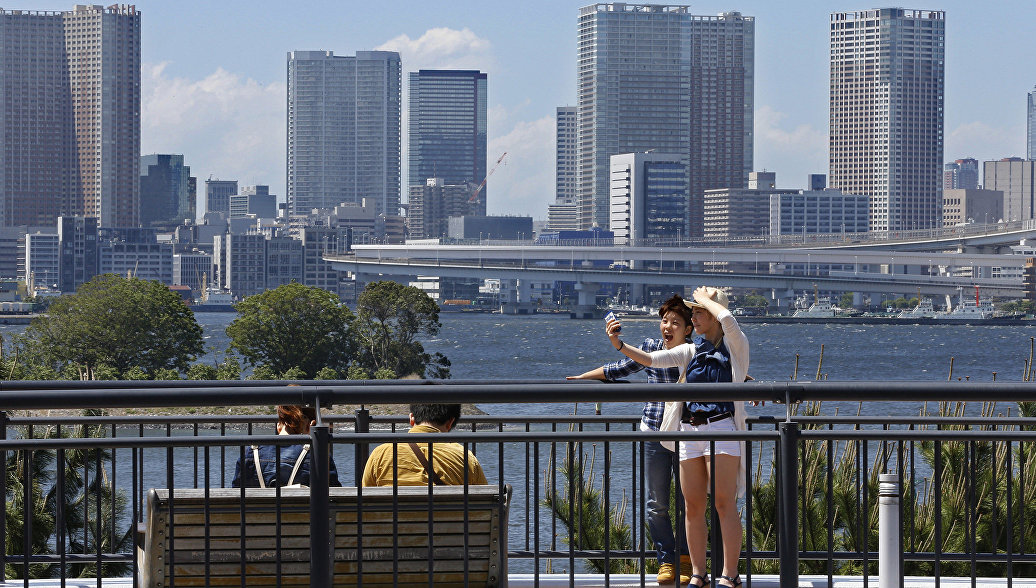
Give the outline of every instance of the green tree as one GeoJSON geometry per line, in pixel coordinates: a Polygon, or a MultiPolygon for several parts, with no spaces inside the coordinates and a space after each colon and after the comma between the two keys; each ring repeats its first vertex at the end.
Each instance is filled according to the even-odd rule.
{"type": "Polygon", "coordinates": [[[340,379],[339,373],[333,369],[325,366],[318,371],[314,378],[316,380],[336,380],[340,379]]]}
{"type": "Polygon", "coordinates": [[[435,336],[441,327],[438,304],[424,292],[417,288],[389,281],[379,281],[368,284],[358,298],[356,320],[354,326],[358,347],[358,363],[370,373],[386,367],[398,376],[413,374],[442,378],[449,378],[449,361],[441,354],[428,355],[418,339],[420,335],[435,336]]]}
{"type": "Polygon", "coordinates": [[[745,294],[741,299],[738,305],[740,307],[759,307],[764,308],[768,306],[768,301],[766,297],[756,294],[745,294]]]}
{"type": "Polygon", "coordinates": [[[191,380],[219,380],[217,367],[212,365],[200,363],[197,363],[190,366],[187,371],[186,379],[191,380]]]}
{"type": "Polygon", "coordinates": [[[107,365],[120,375],[136,365],[149,374],[160,368],[184,369],[202,350],[202,331],[193,314],[179,296],[157,281],[121,277],[113,274],[103,274],[80,286],[76,293],[63,296],[51,304],[47,315],[36,317],[17,341],[16,347],[23,361],[48,365],[59,371],[70,362],[81,365],[88,374],[101,365],[107,365]]]}
{"type": "Polygon", "coordinates": [[[227,327],[226,332],[231,341],[231,348],[239,352],[248,363],[254,366],[266,365],[275,373],[283,373],[294,367],[300,368],[307,378],[313,378],[322,367],[329,367],[338,371],[345,371],[353,354],[354,346],[350,330],[354,319],[350,310],[341,304],[337,296],[322,289],[291,283],[247,298],[237,305],[238,317],[227,327]]]}
{"type": "Polygon", "coordinates": [[[854,292],[846,292],[841,295],[839,301],[838,306],[842,308],[853,308],[854,292]]]}

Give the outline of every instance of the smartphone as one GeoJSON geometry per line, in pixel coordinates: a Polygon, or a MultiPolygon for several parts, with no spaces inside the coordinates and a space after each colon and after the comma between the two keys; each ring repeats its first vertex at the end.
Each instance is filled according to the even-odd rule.
{"type": "MultiPolygon", "coordinates": [[[[604,316],[604,320],[606,324],[610,321],[612,320],[616,320],[616,316],[615,316],[614,312],[610,311],[604,316]]],[[[621,324],[616,331],[617,332],[621,332],[621,324]]]]}

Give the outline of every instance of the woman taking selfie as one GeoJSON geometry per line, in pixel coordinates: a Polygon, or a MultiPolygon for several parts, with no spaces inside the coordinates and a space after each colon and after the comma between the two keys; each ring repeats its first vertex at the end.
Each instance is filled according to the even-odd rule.
{"type": "MultiPolygon", "coordinates": [[[[716,578],[715,586],[732,587],[742,584],[737,571],[743,532],[735,500],[744,487],[742,441],[693,441],[680,442],[680,480],[686,506],[686,533],[692,568],[690,586],[705,586],[710,584],[706,571],[706,529],[705,518],[706,496],[712,483],[715,487],[714,502],[722,534],[723,570],[716,578]]],[[[744,382],[747,376],[749,363],[749,347],[747,339],[729,310],[726,294],[713,287],[698,287],[693,294],[693,302],[688,301],[695,334],[693,342],[649,353],[625,344],[619,339],[620,323],[614,320],[608,322],[606,329],[613,346],[628,357],[646,366],[658,368],[679,367],[683,372],[685,381],[691,383],[744,382]]],[[[708,402],[690,401],[683,403],[681,431],[719,432],[743,430],[745,419],[743,402],[708,402]]]]}

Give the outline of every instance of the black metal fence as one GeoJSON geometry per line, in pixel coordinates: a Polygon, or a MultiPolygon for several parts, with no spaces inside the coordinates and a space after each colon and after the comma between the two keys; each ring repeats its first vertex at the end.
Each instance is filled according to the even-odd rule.
{"type": "MultiPolygon", "coordinates": [[[[403,417],[371,416],[366,409],[335,415],[335,406],[431,402],[542,403],[547,416],[466,416],[448,438],[474,450],[492,484],[514,488],[508,524],[508,564],[512,572],[573,574],[586,571],[651,575],[654,553],[645,526],[644,441],[695,437],[694,433],[647,433],[639,431],[639,416],[562,415],[573,404],[701,399],[763,400],[787,405],[786,418],[751,418],[748,430],[707,435],[708,440],[746,440],[747,492],[740,508],[746,526],[741,575],[779,574],[781,585],[793,585],[800,573],[876,577],[878,474],[896,474],[900,487],[899,569],[914,575],[1018,578],[1036,574],[1036,418],[999,414],[1030,414],[1028,402],[1036,402],[1036,388],[1030,384],[898,382],[891,383],[763,382],[718,386],[663,386],[541,382],[413,382],[404,382],[240,382],[6,382],[2,386],[0,407],[13,410],[191,407],[203,414],[177,417],[127,416],[24,417],[0,412],[0,455],[7,467],[0,481],[0,571],[7,577],[139,576],[137,527],[144,523],[148,489],[228,488],[234,467],[249,445],[311,443],[314,467],[309,504],[311,586],[329,586],[336,555],[327,542],[329,519],[328,456],[334,456],[343,485],[358,485],[368,450],[378,443],[441,440],[442,436],[408,434],[403,417]],[[308,437],[271,435],[276,416],[218,416],[229,405],[309,404],[320,407],[318,422],[308,437]],[[918,417],[823,416],[816,402],[849,400],[929,403],[918,417]]],[[[681,504],[672,505],[679,521],[681,504]]]]}

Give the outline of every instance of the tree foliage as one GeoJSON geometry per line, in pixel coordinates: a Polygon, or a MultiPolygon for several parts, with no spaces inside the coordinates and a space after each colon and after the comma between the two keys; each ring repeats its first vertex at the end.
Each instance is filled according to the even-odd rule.
{"type": "Polygon", "coordinates": [[[25,362],[34,361],[60,372],[69,364],[81,366],[86,374],[91,374],[101,366],[106,366],[118,375],[136,367],[150,374],[162,368],[184,369],[203,350],[202,331],[193,314],[180,297],[158,281],[122,277],[114,274],[103,274],[80,286],[76,293],[63,296],[51,304],[47,315],[36,317],[16,343],[16,350],[25,362]]]}
{"type": "Polygon", "coordinates": [[[340,302],[337,296],[322,289],[291,283],[247,298],[237,305],[238,316],[225,330],[231,341],[231,348],[239,352],[249,364],[266,366],[276,373],[283,373],[298,367],[307,378],[313,378],[321,368],[329,367],[337,371],[344,371],[348,368],[354,347],[350,330],[354,318],[352,312],[340,302]]]}
{"type": "Polygon", "coordinates": [[[420,289],[390,281],[379,281],[368,284],[357,299],[357,312],[354,330],[357,340],[357,363],[371,374],[383,369],[389,369],[398,377],[414,374],[436,378],[449,378],[449,361],[441,354],[428,355],[418,339],[420,335],[433,336],[438,334],[441,327],[438,304],[420,289]]]}

